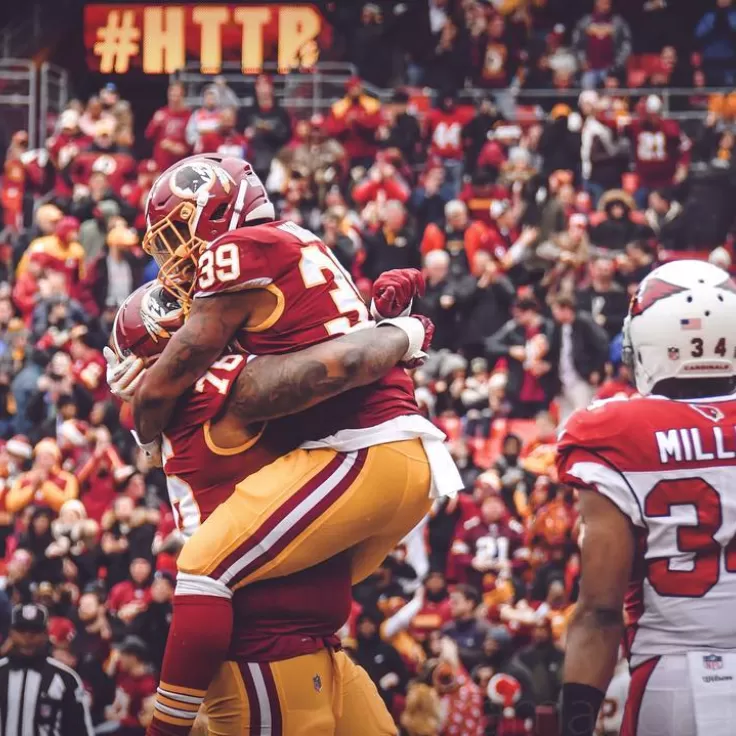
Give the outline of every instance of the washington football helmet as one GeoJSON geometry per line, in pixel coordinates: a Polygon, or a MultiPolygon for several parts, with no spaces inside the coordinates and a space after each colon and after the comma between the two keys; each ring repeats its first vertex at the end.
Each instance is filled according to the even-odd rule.
{"type": "Polygon", "coordinates": [[[208,154],[202,154],[186,158],[172,166],[158,177],[150,190],[145,212],[147,231],[143,241],[144,250],[154,258],[160,267],[159,279],[180,301],[186,310],[189,306],[194,288],[194,277],[198,258],[205,245],[223,234],[249,224],[256,224],[275,220],[275,211],[263,184],[249,163],[241,159],[208,154]]]}
{"type": "Polygon", "coordinates": [[[637,391],[644,396],[651,394],[657,383],[670,378],[683,379],[729,378],[736,376],[736,340],[733,329],[733,320],[736,313],[736,284],[726,271],[704,261],[682,260],[665,264],[652,271],[641,283],[631,304],[623,329],[623,360],[634,369],[637,391]]]}
{"type": "Polygon", "coordinates": [[[111,338],[111,346],[120,359],[132,354],[148,363],[152,362],[160,355],[169,339],[184,324],[184,312],[179,302],[157,281],[151,281],[135,290],[120,307],[114,320],[111,338]]]}

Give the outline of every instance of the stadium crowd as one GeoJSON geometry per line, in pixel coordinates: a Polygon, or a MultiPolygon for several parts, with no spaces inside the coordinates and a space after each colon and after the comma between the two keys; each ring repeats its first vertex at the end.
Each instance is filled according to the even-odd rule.
{"type": "MultiPolygon", "coordinates": [[[[417,399],[428,417],[444,430],[466,486],[459,499],[437,505],[426,524],[356,590],[353,614],[341,632],[343,644],[366,669],[407,736],[552,733],[561,678],[566,621],[577,593],[576,499],[555,481],[554,446],[558,423],[591,400],[633,393],[619,343],[622,324],[635,285],[659,262],[690,253],[730,268],[735,174],[733,163],[736,94],[703,96],[696,88],[734,84],[736,12],[730,0],[709,2],[687,43],[668,0],[585,4],[577,14],[556,0],[431,1],[425,22],[432,44],[405,50],[396,41],[404,3],[332,4],[330,20],[349,31],[345,52],[373,85],[403,83],[389,103],[380,103],[354,76],[326,114],[299,120],[277,100],[267,74],[254,79],[254,103],[245,109],[222,79],[212,79],[195,110],[186,106],[183,85],[171,83],[166,101],[135,141],[135,101],[122,100],[113,82],[85,102],[74,99],[53,124],[43,150],[29,150],[27,132],[17,131],[6,154],[2,187],[4,242],[0,269],[0,567],[0,640],[7,638],[12,603],[34,600],[49,607],[52,654],[78,671],[90,690],[95,724],[111,733],[144,734],[170,620],[178,536],[162,473],[135,450],[128,413],[110,399],[102,354],[117,307],[136,286],[155,277],[156,268],[140,248],[145,200],[156,174],[194,151],[247,157],[267,185],[282,217],[314,230],[334,252],[368,299],[373,279],[390,268],[423,268],[428,290],[414,307],[436,323],[434,350],[414,375],[417,399]],[[693,87],[681,108],[703,112],[686,130],[667,116],[662,96],[616,92],[632,84],[650,88],[693,87]],[[554,88],[568,93],[580,87],[580,95],[540,99],[540,114],[529,115],[508,90],[554,88]],[[470,106],[455,94],[468,83],[480,90],[470,106]],[[415,87],[421,83],[437,90],[430,107],[415,87]],[[394,52],[367,56],[379,38],[394,52]]],[[[615,712],[600,731],[617,734],[615,712]]]]}

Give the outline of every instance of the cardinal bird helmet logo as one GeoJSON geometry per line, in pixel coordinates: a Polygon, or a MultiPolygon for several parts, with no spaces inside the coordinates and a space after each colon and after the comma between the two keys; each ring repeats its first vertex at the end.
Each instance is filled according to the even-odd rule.
{"type": "Polygon", "coordinates": [[[641,285],[638,292],[632,301],[631,310],[631,316],[633,317],[641,314],[658,301],[687,290],[686,288],[670,283],[658,278],[646,279],[641,285]]]}

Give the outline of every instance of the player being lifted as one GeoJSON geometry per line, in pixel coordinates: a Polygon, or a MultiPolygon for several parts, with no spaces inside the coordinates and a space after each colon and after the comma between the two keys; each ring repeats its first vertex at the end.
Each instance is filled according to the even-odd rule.
{"type": "MultiPolygon", "coordinates": [[[[396,734],[395,726],[368,675],[336,648],[335,632],[349,616],[351,601],[350,555],[344,553],[303,572],[250,585],[238,590],[233,597],[234,626],[227,659],[205,692],[199,677],[180,670],[178,659],[188,642],[172,639],[163,670],[176,674],[175,685],[162,677],[149,733],[155,736],[188,734],[203,699],[212,733],[261,733],[282,734],[333,733],[337,736],[374,736],[396,734]]],[[[279,393],[281,381],[290,385],[289,409],[295,412],[352,388],[379,380],[396,364],[409,345],[405,333],[390,326],[381,330],[365,330],[288,355],[265,357],[247,363],[244,355],[230,354],[217,360],[180,403],[163,439],[163,458],[170,499],[182,535],[187,539],[232,492],[239,481],[291,449],[279,428],[279,421],[252,424],[253,417],[268,419],[273,407],[252,389],[257,384],[267,396],[279,393]]],[[[182,322],[182,309],[157,281],[134,291],[116,315],[112,341],[118,357],[127,355],[153,361],[182,322]]],[[[391,283],[400,302],[408,304],[415,287],[414,272],[390,272],[376,283],[391,283]]],[[[179,596],[177,606],[187,606],[188,598],[179,596]]]]}
{"type": "MultiPolygon", "coordinates": [[[[369,575],[385,556],[426,514],[434,496],[452,494],[463,485],[443,442],[444,436],[418,413],[410,377],[397,367],[378,382],[350,391],[282,421],[281,430],[297,448],[244,480],[186,544],[179,559],[177,595],[197,599],[184,610],[175,608],[172,630],[189,644],[187,670],[198,670],[207,684],[214,673],[201,665],[224,656],[232,621],[231,591],[258,580],[292,574],[349,550],[354,583],[369,575]]],[[[274,208],[249,164],[238,159],[199,155],[183,161],[160,176],[151,191],[146,210],[148,229],[144,245],[161,266],[160,280],[183,304],[189,316],[138,385],[132,405],[141,441],[153,443],[168,424],[178,398],[193,385],[233,341],[248,353],[263,355],[293,352],[372,324],[367,310],[349,277],[315,235],[291,223],[274,221],[274,208]]],[[[398,317],[391,324],[404,330],[410,343],[404,359],[410,363],[420,354],[425,331],[417,320],[398,317]]],[[[276,406],[278,396],[267,397],[276,406]]]]}
{"type": "Polygon", "coordinates": [[[736,700],[736,531],[736,330],[736,284],[725,271],[704,262],[678,261],[657,268],[641,282],[624,325],[624,349],[642,398],[603,402],[573,414],[559,437],[559,479],[579,489],[583,531],[581,535],[582,573],[579,601],[568,632],[562,703],[563,736],[592,736],[599,707],[616,665],[618,647],[626,625],[625,641],[631,669],[631,683],[621,731],[622,736],[723,736],[734,733],[733,704],[736,700]]]}

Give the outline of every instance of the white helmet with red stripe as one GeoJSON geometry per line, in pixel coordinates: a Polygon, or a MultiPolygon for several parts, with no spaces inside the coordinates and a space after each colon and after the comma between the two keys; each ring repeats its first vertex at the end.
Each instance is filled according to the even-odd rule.
{"type": "Polygon", "coordinates": [[[623,337],[623,359],[633,368],[638,392],[648,396],[657,384],[668,379],[722,379],[736,376],[736,335],[732,326],[736,309],[736,284],[726,271],[704,261],[682,260],[663,265],[651,272],[642,282],[632,302],[624,324],[623,337]]]}

